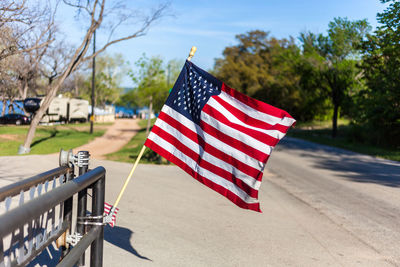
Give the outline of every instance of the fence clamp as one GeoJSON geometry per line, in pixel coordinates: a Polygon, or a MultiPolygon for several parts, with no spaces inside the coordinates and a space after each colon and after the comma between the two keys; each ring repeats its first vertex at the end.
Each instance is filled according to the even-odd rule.
{"type": "Polygon", "coordinates": [[[77,223],[83,225],[98,225],[103,226],[101,225],[106,225],[107,223],[105,219],[106,216],[104,215],[100,215],[98,216],[93,216],[77,217],[77,223]]]}
{"type": "Polygon", "coordinates": [[[67,151],[66,151],[62,149],[60,150],[59,159],[59,166],[65,166],[72,167],[72,166],[74,162],[74,156],[71,149],[67,151]]]}
{"type": "Polygon", "coordinates": [[[71,235],[67,235],[66,240],[67,243],[73,246],[74,246],[81,240],[82,236],[82,235],[76,232],[75,233],[71,235]]]}
{"type": "Polygon", "coordinates": [[[110,210],[112,211],[108,213],[110,214],[106,214],[104,217],[104,222],[105,226],[107,224],[111,224],[113,221],[114,210],[110,210]]]}
{"type": "Polygon", "coordinates": [[[74,156],[74,160],[78,167],[82,167],[90,165],[89,164],[89,159],[90,155],[88,151],[80,151],[74,156]]]}
{"type": "Polygon", "coordinates": [[[90,165],[89,164],[89,159],[90,155],[88,151],[80,151],[76,154],[74,155],[71,149],[67,151],[66,151],[62,149],[60,150],[59,159],[59,165],[62,166],[67,166],[72,168],[73,164],[77,164],[78,167],[82,167],[90,165]]]}

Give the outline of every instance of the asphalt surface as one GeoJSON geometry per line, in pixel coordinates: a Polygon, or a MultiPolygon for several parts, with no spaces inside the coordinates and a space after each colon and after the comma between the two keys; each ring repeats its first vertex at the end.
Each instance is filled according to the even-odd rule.
{"type": "MultiPolygon", "coordinates": [[[[268,163],[259,195],[263,214],[237,208],[229,201],[196,181],[175,166],[139,165],[120,204],[116,228],[105,228],[104,266],[393,266],[400,265],[398,250],[400,238],[399,216],[400,202],[400,164],[344,151],[286,137],[274,150],[268,163]]],[[[33,156],[0,157],[0,186],[58,166],[58,159],[55,155],[33,156]]],[[[113,203],[132,165],[104,160],[91,160],[91,168],[101,165],[107,169],[106,188],[106,201],[113,203]]],[[[47,250],[35,264],[53,266],[55,251],[47,250]]]]}
{"type": "Polygon", "coordinates": [[[361,242],[368,246],[393,265],[400,266],[399,242],[400,238],[400,163],[358,154],[340,149],[318,145],[313,143],[291,138],[286,138],[279,145],[270,160],[269,169],[278,177],[272,180],[274,183],[328,218],[337,225],[354,236],[361,242]]]}

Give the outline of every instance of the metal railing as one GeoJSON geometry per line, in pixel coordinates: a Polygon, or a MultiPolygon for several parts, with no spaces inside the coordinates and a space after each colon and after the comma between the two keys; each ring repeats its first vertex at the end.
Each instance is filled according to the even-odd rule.
{"type": "MultiPolygon", "coordinates": [[[[104,237],[103,222],[105,187],[105,169],[101,166],[87,172],[88,161],[79,170],[80,175],[74,179],[74,165],[70,164],[46,172],[4,187],[0,189],[0,205],[4,203],[5,212],[0,215],[0,267],[13,266],[24,266],[33,260],[47,247],[57,240],[57,244],[60,248],[61,255],[57,266],[72,266],[76,264],[84,265],[84,252],[91,245],[90,266],[102,266],[103,260],[103,241],[104,237]],[[86,213],[86,197],[88,189],[92,191],[91,212],[89,217],[86,213]],[[78,194],[76,223],[73,223],[73,197],[78,194]],[[71,235],[74,225],[77,232],[71,235]],[[83,198],[84,194],[84,202],[80,201],[79,195],[83,198]],[[25,202],[26,197],[31,199],[25,202]]],[[[87,161],[89,155],[87,152],[87,161]]]]}

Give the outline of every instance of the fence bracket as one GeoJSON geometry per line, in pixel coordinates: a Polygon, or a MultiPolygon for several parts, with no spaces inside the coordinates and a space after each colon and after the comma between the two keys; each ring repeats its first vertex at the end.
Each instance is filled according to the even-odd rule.
{"type": "Polygon", "coordinates": [[[106,214],[104,217],[104,224],[109,224],[113,222],[113,218],[114,210],[113,208],[109,213],[110,214],[106,214]]]}
{"type": "Polygon", "coordinates": [[[80,151],[76,154],[74,155],[71,149],[67,151],[66,151],[62,149],[60,150],[59,159],[59,165],[62,166],[67,166],[72,168],[73,164],[77,164],[78,167],[87,167],[89,164],[89,159],[90,155],[88,151],[80,151]]]}
{"type": "Polygon", "coordinates": [[[81,240],[82,236],[82,235],[76,232],[75,233],[71,235],[67,235],[66,240],[67,243],[73,246],[74,246],[81,240]]]}
{"type": "Polygon", "coordinates": [[[93,216],[77,217],[77,224],[86,225],[105,225],[107,224],[106,215],[101,215],[97,216],[93,216]],[[99,221],[100,220],[102,221],[99,221]]]}
{"type": "Polygon", "coordinates": [[[67,234],[68,230],[66,231],[56,240],[56,244],[57,248],[59,248],[63,246],[67,248],[70,247],[67,245],[69,245],[67,241],[67,236],[68,236],[67,234]]]}

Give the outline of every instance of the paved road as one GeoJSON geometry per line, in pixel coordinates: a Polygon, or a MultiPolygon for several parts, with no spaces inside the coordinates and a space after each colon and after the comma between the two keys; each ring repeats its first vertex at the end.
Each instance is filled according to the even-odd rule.
{"type": "Polygon", "coordinates": [[[270,180],[275,184],[331,220],[335,224],[351,234],[361,242],[368,246],[379,254],[389,262],[400,266],[399,244],[400,240],[400,163],[358,154],[334,148],[319,145],[296,139],[287,138],[279,145],[270,160],[268,168],[275,174],[277,178],[270,180]]]}
{"type": "MultiPolygon", "coordinates": [[[[386,266],[399,265],[399,257],[396,249],[400,228],[395,226],[399,220],[399,170],[400,164],[325,147],[294,139],[287,138],[276,147],[268,164],[260,191],[262,214],[238,208],[225,199],[191,178],[178,168],[173,166],[140,165],[121,201],[116,227],[105,229],[105,243],[104,266],[386,266]]],[[[0,157],[0,181],[7,182],[20,179],[25,168],[30,173],[46,170],[49,166],[56,167],[58,162],[55,156],[0,157]]],[[[113,203],[132,164],[92,159],[91,167],[102,165],[107,169],[106,200],[113,203]]],[[[42,263],[51,260],[47,250],[41,258],[42,263]]]]}

